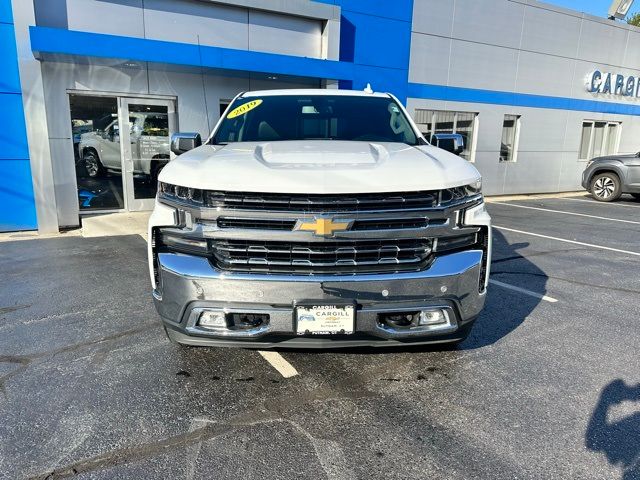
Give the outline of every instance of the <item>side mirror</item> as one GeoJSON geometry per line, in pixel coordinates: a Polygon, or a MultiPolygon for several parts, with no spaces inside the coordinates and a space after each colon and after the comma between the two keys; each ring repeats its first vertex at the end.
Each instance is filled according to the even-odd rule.
{"type": "Polygon", "coordinates": [[[202,145],[202,141],[201,137],[199,133],[191,132],[187,132],[183,133],[176,133],[172,135],[171,140],[171,150],[174,154],[179,155],[202,145]]]}
{"type": "Polygon", "coordinates": [[[464,137],[460,134],[434,134],[432,139],[436,146],[452,153],[458,155],[464,151],[464,137]]]}

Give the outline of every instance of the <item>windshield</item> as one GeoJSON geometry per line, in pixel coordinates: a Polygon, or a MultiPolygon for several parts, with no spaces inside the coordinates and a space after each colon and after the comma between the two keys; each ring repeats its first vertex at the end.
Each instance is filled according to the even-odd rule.
{"type": "Polygon", "coordinates": [[[258,97],[239,98],[232,104],[212,140],[213,144],[222,144],[234,142],[255,142],[297,140],[337,140],[383,142],[398,142],[415,145],[418,140],[406,117],[393,98],[328,95],[282,95],[258,97]]]}

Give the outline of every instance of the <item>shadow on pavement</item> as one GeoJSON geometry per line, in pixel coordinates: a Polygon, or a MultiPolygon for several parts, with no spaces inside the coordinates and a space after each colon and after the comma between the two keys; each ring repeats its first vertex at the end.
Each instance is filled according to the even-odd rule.
{"type": "MultiPolygon", "coordinates": [[[[541,301],[539,298],[510,290],[500,286],[490,285],[484,309],[478,318],[469,337],[459,345],[459,349],[471,349],[483,347],[493,344],[511,333],[521,325],[541,301]]],[[[517,252],[528,247],[530,243],[509,243],[502,233],[494,228],[493,233],[493,255],[491,269],[491,278],[541,294],[545,294],[548,277],[545,273],[527,258],[517,252]]]]}
{"type": "Polygon", "coordinates": [[[593,412],[586,431],[585,438],[586,447],[591,451],[604,453],[609,463],[623,469],[622,480],[635,480],[640,479],[640,410],[640,384],[630,386],[620,379],[616,379],[603,388],[598,403],[593,412]],[[616,420],[610,420],[612,408],[625,402],[636,402],[633,406],[637,411],[616,420]]]}

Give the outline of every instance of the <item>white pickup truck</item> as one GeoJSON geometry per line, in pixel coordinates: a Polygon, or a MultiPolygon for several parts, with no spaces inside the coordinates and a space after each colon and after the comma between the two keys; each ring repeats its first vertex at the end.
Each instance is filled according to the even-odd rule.
{"type": "Polygon", "coordinates": [[[387,346],[422,343],[458,342],[465,338],[485,303],[491,252],[490,220],[483,201],[480,175],[470,162],[428,143],[398,100],[389,94],[335,90],[246,91],[234,99],[204,145],[198,134],[175,134],[171,150],[180,155],[161,171],[155,208],[149,221],[149,264],[154,300],[169,339],[180,344],[259,347],[320,347],[387,346]]]}

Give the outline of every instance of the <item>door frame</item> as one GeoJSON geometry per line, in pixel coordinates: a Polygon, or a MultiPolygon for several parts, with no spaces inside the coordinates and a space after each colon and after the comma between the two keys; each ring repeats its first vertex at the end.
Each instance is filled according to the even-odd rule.
{"type": "Polygon", "coordinates": [[[125,202],[125,209],[128,211],[145,211],[154,209],[155,197],[139,199],[135,198],[134,171],[134,162],[131,139],[131,129],[129,123],[129,105],[135,105],[162,106],[167,108],[168,119],[169,141],[172,134],[177,131],[177,122],[176,103],[174,99],[166,99],[122,96],[118,98],[118,109],[120,129],[120,142],[122,166],[124,190],[125,202]]]}
{"type": "MultiPolygon", "coordinates": [[[[141,94],[106,91],[98,91],[79,89],[66,89],[66,95],[69,114],[70,116],[70,95],[90,96],[99,97],[115,97],[117,102],[118,113],[118,121],[120,128],[120,148],[122,167],[123,194],[124,208],[85,210],[78,209],[78,213],[80,217],[91,215],[132,211],[153,210],[154,199],[149,199],[150,201],[142,205],[138,204],[136,209],[135,198],[133,205],[129,198],[129,192],[133,198],[133,176],[131,176],[131,186],[126,179],[124,171],[125,165],[124,159],[122,127],[123,113],[122,102],[126,99],[129,103],[144,102],[149,102],[155,104],[167,102],[171,104],[171,108],[168,108],[169,116],[173,116],[172,122],[175,130],[171,130],[171,122],[170,125],[170,134],[178,130],[178,116],[177,112],[178,104],[178,97],[167,95],[141,94]]],[[[129,131],[127,128],[127,141],[130,141],[129,131]]],[[[76,179],[74,176],[74,186],[77,191],[76,179]]],[[[128,117],[126,121],[128,126],[128,117]]]]}

